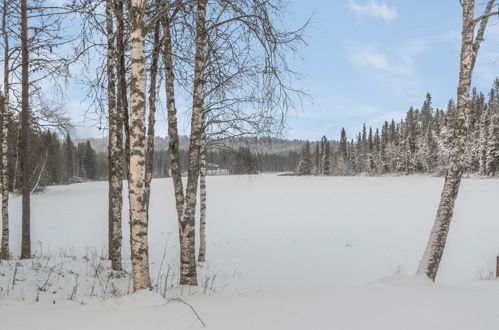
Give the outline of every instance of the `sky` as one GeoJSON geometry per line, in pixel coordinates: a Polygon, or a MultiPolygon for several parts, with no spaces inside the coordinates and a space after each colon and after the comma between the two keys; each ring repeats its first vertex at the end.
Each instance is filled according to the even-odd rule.
{"type": "MultiPolygon", "coordinates": [[[[301,74],[301,79],[296,82],[297,87],[305,89],[309,96],[304,103],[289,113],[286,138],[318,140],[323,135],[338,140],[341,128],[345,128],[349,137],[354,138],[364,122],[377,128],[386,120],[400,120],[411,105],[420,108],[428,91],[432,94],[434,108],[445,108],[450,98],[455,97],[458,77],[461,21],[461,8],[458,0],[421,0],[417,1],[371,0],[290,0],[286,21],[290,28],[296,28],[311,19],[307,32],[307,45],[302,48],[300,57],[292,60],[293,68],[301,74]]],[[[479,54],[472,85],[487,93],[499,71],[499,19],[494,17],[491,21],[479,54]]],[[[71,91],[66,108],[78,127],[78,137],[103,136],[106,132],[99,131],[82,115],[87,101],[76,98],[77,93],[71,91]]],[[[158,136],[165,136],[167,131],[164,111],[160,111],[156,129],[158,136]]],[[[188,125],[186,120],[179,128],[183,133],[188,132],[188,125]]],[[[477,1],[477,16],[483,9],[482,1],[477,1]]]]}

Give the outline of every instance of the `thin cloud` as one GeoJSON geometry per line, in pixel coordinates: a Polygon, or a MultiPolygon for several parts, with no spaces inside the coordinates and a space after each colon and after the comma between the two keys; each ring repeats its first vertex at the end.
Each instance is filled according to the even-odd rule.
{"type": "Polygon", "coordinates": [[[389,73],[394,73],[408,75],[413,75],[413,67],[411,57],[404,54],[400,56],[400,59],[394,60],[382,53],[370,48],[356,48],[350,51],[350,58],[353,63],[357,65],[383,71],[389,73]]]}
{"type": "Polygon", "coordinates": [[[358,4],[355,0],[349,0],[346,6],[353,12],[358,16],[370,16],[383,19],[384,20],[392,20],[398,16],[398,11],[395,7],[391,7],[384,2],[379,2],[379,3],[375,0],[370,0],[367,4],[363,5],[358,4]]]}

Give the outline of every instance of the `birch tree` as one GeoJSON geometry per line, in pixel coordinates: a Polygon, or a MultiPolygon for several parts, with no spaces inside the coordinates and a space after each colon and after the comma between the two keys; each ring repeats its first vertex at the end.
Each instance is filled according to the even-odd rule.
{"type": "MultiPolygon", "coordinates": [[[[8,91],[8,115],[2,116],[7,124],[11,120],[10,111],[20,112],[19,144],[16,153],[16,162],[13,181],[19,176],[22,204],[21,249],[21,258],[25,259],[31,256],[31,241],[30,195],[37,178],[36,165],[31,161],[29,136],[35,129],[46,128],[56,129],[64,133],[71,129],[71,123],[61,110],[61,106],[56,99],[57,95],[63,94],[63,86],[70,74],[69,68],[78,56],[71,47],[66,47],[63,51],[63,46],[71,46],[74,37],[69,33],[62,33],[65,29],[64,24],[72,16],[59,6],[49,6],[42,0],[21,1],[5,1],[6,6],[9,10],[6,19],[8,23],[3,32],[3,40],[9,50],[8,56],[3,59],[5,68],[4,85],[7,81],[8,91]]],[[[7,218],[8,194],[3,190],[3,218],[7,218]]],[[[7,188],[8,184],[2,184],[2,189],[7,188]]]]}
{"type": "MultiPolygon", "coordinates": [[[[203,260],[205,243],[206,213],[206,189],[205,168],[201,153],[204,143],[213,143],[229,137],[245,136],[252,132],[262,132],[273,124],[283,124],[276,112],[282,111],[284,115],[289,105],[286,87],[284,83],[287,67],[280,61],[285,57],[282,51],[293,43],[296,35],[279,31],[273,26],[271,17],[282,8],[278,5],[267,1],[254,0],[249,2],[241,1],[230,2],[226,1],[210,3],[203,1],[196,2],[193,24],[186,18],[190,17],[192,8],[179,1],[173,1],[171,8],[163,18],[163,50],[165,70],[168,117],[169,149],[179,225],[181,254],[181,284],[196,285],[194,210],[196,205],[197,184],[200,179],[201,208],[203,216],[201,232],[200,260],[203,260]],[[177,119],[175,103],[175,82],[180,82],[180,86],[190,86],[193,99],[187,173],[187,185],[184,194],[179,158],[177,119]],[[175,71],[182,73],[182,69],[174,68],[174,51],[182,52],[180,58],[189,58],[190,52],[179,49],[179,45],[190,44],[182,39],[188,39],[190,30],[192,34],[195,52],[192,67],[194,78],[190,84],[184,79],[190,79],[189,73],[175,79],[175,71]],[[172,49],[174,37],[176,49],[172,49]],[[178,18],[180,11],[184,20],[178,18]]],[[[188,73],[191,64],[188,60],[186,64],[188,73]]]]}
{"type": "Polygon", "coordinates": [[[130,210],[130,234],[133,289],[135,291],[150,288],[150,280],[148,254],[148,221],[146,205],[145,174],[145,145],[146,131],[145,127],[146,93],[146,78],[144,49],[145,45],[144,14],[146,3],[142,0],[131,0],[128,13],[130,33],[131,63],[131,81],[130,85],[131,91],[131,122],[129,134],[130,150],[128,183],[130,210]]]}
{"type": "Polygon", "coordinates": [[[115,15],[117,23],[116,42],[117,71],[118,83],[117,111],[118,111],[117,121],[118,129],[118,136],[120,151],[123,152],[123,132],[125,140],[124,155],[126,160],[126,164],[130,164],[130,125],[128,97],[127,74],[125,46],[126,39],[125,34],[126,26],[125,21],[124,0],[114,0],[115,15]]]}
{"type": "Polygon", "coordinates": [[[8,169],[9,165],[8,152],[8,138],[10,114],[9,105],[10,84],[9,81],[10,65],[9,67],[10,60],[9,37],[8,38],[7,25],[8,3],[6,0],[3,7],[2,22],[2,31],[4,54],[4,70],[3,85],[4,89],[0,106],[2,106],[1,151],[2,172],[0,176],[1,180],[2,208],[2,233],[0,253],[0,259],[8,259],[10,255],[9,246],[9,216],[8,212],[9,192],[9,182],[8,169]]]}
{"type": "Polygon", "coordinates": [[[113,10],[113,5],[112,0],[106,0],[106,17],[107,39],[107,85],[108,116],[109,126],[108,161],[109,207],[108,208],[109,212],[108,221],[109,221],[108,244],[109,249],[108,254],[111,261],[112,269],[118,271],[122,271],[121,258],[121,247],[122,235],[121,231],[122,211],[122,149],[121,128],[119,125],[119,118],[121,115],[118,111],[116,104],[116,97],[115,70],[117,67],[116,63],[115,44],[113,10]]]}
{"type": "Polygon", "coordinates": [[[203,136],[202,142],[200,150],[200,168],[199,172],[200,196],[200,215],[199,238],[200,240],[199,245],[198,262],[205,262],[206,258],[207,247],[206,240],[206,232],[207,210],[207,190],[206,182],[207,168],[206,155],[207,151],[206,136],[203,136]]]}
{"type": "Polygon", "coordinates": [[[203,97],[204,81],[203,77],[205,61],[206,23],[206,8],[207,0],[196,0],[197,8],[195,47],[194,73],[191,127],[188,156],[187,175],[188,173],[185,197],[179,229],[181,250],[180,261],[180,274],[181,272],[180,284],[191,285],[197,285],[197,279],[195,249],[195,215],[196,199],[199,170],[199,154],[202,142],[203,122],[203,97]]]}
{"type": "MultiPolygon", "coordinates": [[[[153,42],[150,67],[149,69],[150,75],[149,97],[148,100],[149,107],[147,137],[146,162],[145,186],[147,199],[146,200],[146,206],[149,210],[150,194],[150,189],[153,173],[154,140],[155,136],[155,121],[156,109],[157,87],[157,78],[159,62],[161,50],[161,22],[158,18],[154,24],[153,35],[153,42]]],[[[156,1],[155,6],[157,11],[161,10],[160,1],[156,1]]]]}
{"type": "Polygon", "coordinates": [[[499,13],[491,11],[496,0],[488,0],[484,14],[475,19],[474,15],[475,5],[475,0],[462,0],[462,33],[459,80],[457,91],[457,107],[455,113],[447,171],[439,205],[434,224],[425,250],[417,271],[417,275],[425,275],[434,281],[440,264],[453,215],[455,201],[457,197],[464,167],[464,155],[466,124],[466,117],[469,111],[470,104],[469,93],[472,79],[472,75],[480,45],[483,40],[489,17],[499,13]]]}

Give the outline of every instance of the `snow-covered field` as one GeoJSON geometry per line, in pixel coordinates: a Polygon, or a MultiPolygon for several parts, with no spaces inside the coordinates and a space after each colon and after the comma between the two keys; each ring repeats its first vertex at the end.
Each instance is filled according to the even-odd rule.
{"type": "MultiPolygon", "coordinates": [[[[494,279],[496,255],[499,251],[499,180],[467,179],[463,182],[445,254],[436,284],[412,277],[429,235],[444,179],[425,177],[319,177],[282,177],[271,175],[214,177],[208,177],[208,235],[207,263],[199,268],[200,287],[192,289],[176,287],[178,243],[172,184],[170,179],[153,180],[150,219],[150,251],[153,292],[126,296],[130,283],[129,274],[112,274],[108,262],[99,257],[105,255],[107,232],[107,183],[101,182],[54,187],[32,198],[32,241],[38,257],[33,260],[3,262],[0,266],[0,329],[107,329],[165,329],[204,328],[221,330],[247,329],[497,329],[499,325],[499,282],[494,279]]],[[[11,200],[11,244],[16,255],[20,251],[20,197],[11,200]]],[[[129,257],[128,228],[124,226],[124,258],[129,257]]]]}

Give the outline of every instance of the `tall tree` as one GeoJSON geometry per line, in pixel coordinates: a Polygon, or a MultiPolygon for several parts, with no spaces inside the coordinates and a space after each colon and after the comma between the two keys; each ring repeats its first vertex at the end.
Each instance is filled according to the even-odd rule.
{"type": "Polygon", "coordinates": [[[469,112],[470,101],[469,96],[473,71],[480,45],[483,40],[486,27],[490,16],[498,12],[491,12],[496,0],[488,0],[483,16],[474,18],[475,0],[462,0],[462,35],[460,62],[460,69],[457,93],[457,105],[453,127],[448,167],[446,174],[440,202],[432,231],[424,253],[416,273],[429,277],[431,280],[435,280],[446,242],[453,214],[455,202],[458,193],[463,171],[464,141],[466,126],[466,117],[469,112]],[[475,26],[480,24],[475,36],[475,26]]]}
{"type": "Polygon", "coordinates": [[[26,259],[31,257],[31,229],[30,206],[30,195],[31,191],[30,178],[31,177],[30,168],[29,134],[30,126],[29,81],[29,63],[28,40],[28,29],[27,0],[21,0],[21,53],[22,61],[21,103],[21,138],[19,146],[21,150],[20,163],[22,182],[21,190],[22,192],[22,231],[21,254],[21,259],[26,259]]]}
{"type": "Polygon", "coordinates": [[[200,151],[200,172],[199,177],[200,183],[200,227],[199,236],[200,240],[199,245],[198,262],[204,262],[206,258],[206,226],[207,206],[206,201],[207,197],[206,186],[206,178],[207,164],[206,159],[207,149],[206,138],[204,135],[200,151]]]}
{"type": "Polygon", "coordinates": [[[108,191],[109,195],[108,200],[108,256],[111,261],[112,270],[122,271],[121,254],[122,230],[121,231],[122,211],[122,140],[119,135],[121,135],[119,123],[119,117],[123,115],[118,112],[116,101],[116,78],[115,71],[116,67],[115,36],[114,29],[113,0],[106,0],[106,17],[107,39],[107,96],[109,132],[108,137],[109,141],[108,146],[108,191]]]}
{"type": "MultiPolygon", "coordinates": [[[[157,20],[154,26],[153,35],[153,47],[151,57],[151,62],[149,70],[150,76],[149,96],[148,100],[149,106],[147,138],[146,159],[146,163],[145,186],[147,199],[146,200],[146,206],[149,210],[150,192],[150,187],[153,175],[153,164],[154,148],[155,126],[156,103],[157,85],[157,78],[159,57],[161,52],[161,42],[160,38],[161,26],[161,21],[157,20]]],[[[156,9],[157,11],[161,10],[160,1],[156,0],[156,9]]]]}
{"type": "Polygon", "coordinates": [[[306,141],[302,148],[300,159],[298,164],[297,173],[299,175],[310,175],[311,173],[311,167],[310,146],[310,142],[306,141]]]}
{"type": "Polygon", "coordinates": [[[322,149],[321,167],[322,171],[321,174],[324,175],[329,175],[330,173],[330,145],[328,140],[325,135],[324,137],[323,135],[321,143],[322,149]]]}
{"type": "Polygon", "coordinates": [[[4,90],[3,99],[0,103],[2,116],[1,139],[1,160],[2,168],[1,177],[2,211],[2,235],[0,253],[0,259],[8,259],[10,255],[9,246],[9,215],[8,211],[9,195],[9,177],[8,172],[9,162],[8,151],[9,153],[8,143],[8,139],[10,120],[10,106],[9,102],[10,88],[9,78],[10,66],[9,68],[10,59],[9,38],[7,30],[8,1],[5,1],[3,6],[2,23],[2,32],[4,52],[4,76],[3,82],[4,90]]]}
{"type": "Polygon", "coordinates": [[[193,91],[193,100],[191,122],[191,129],[188,154],[187,179],[184,206],[180,223],[181,267],[181,275],[180,284],[197,285],[197,275],[195,255],[195,212],[197,188],[199,172],[199,155],[202,142],[203,122],[203,97],[204,81],[203,76],[205,61],[206,27],[206,10],[207,0],[197,0],[195,48],[194,78],[193,91]]]}
{"type": "Polygon", "coordinates": [[[129,133],[130,149],[128,184],[130,210],[130,237],[133,287],[134,291],[150,288],[150,281],[148,251],[148,216],[145,202],[146,194],[144,183],[145,179],[145,143],[146,133],[145,124],[146,86],[145,55],[144,48],[145,44],[144,15],[146,7],[144,0],[131,0],[128,13],[130,30],[131,48],[131,124],[129,133]]]}

